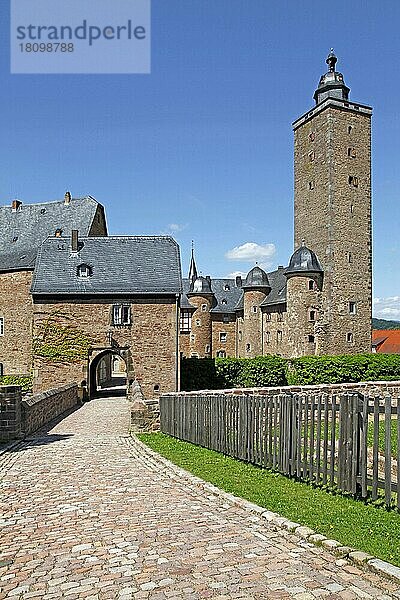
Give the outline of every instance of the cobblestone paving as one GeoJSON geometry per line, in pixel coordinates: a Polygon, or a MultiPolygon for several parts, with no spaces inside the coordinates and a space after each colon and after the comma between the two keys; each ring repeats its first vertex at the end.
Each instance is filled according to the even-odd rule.
{"type": "Polygon", "coordinates": [[[279,598],[314,599],[400,598],[399,586],[337,559],[326,551],[312,546],[283,530],[277,530],[259,517],[239,507],[227,504],[174,474],[155,460],[149,460],[141,447],[128,437],[129,410],[125,399],[92,401],[71,414],[47,432],[42,431],[0,458],[1,489],[0,512],[0,599],[59,598],[87,600],[145,598],[160,600],[213,598],[218,600],[279,598]]]}

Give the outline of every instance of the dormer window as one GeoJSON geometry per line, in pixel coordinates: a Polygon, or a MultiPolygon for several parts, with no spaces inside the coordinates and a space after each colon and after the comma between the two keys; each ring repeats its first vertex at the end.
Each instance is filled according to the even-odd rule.
{"type": "Polygon", "coordinates": [[[64,231],[60,228],[56,229],[55,233],[55,237],[61,237],[63,232],[64,231]]]}
{"type": "Polygon", "coordinates": [[[89,265],[85,264],[80,264],[77,269],[77,273],[78,277],[85,278],[89,278],[92,274],[92,269],[89,265]]]}
{"type": "Polygon", "coordinates": [[[224,291],[228,291],[230,290],[230,286],[229,284],[225,284],[224,287],[224,291]]]}
{"type": "Polygon", "coordinates": [[[221,300],[221,304],[224,305],[228,304],[227,303],[227,301],[225,298],[221,300]]]}

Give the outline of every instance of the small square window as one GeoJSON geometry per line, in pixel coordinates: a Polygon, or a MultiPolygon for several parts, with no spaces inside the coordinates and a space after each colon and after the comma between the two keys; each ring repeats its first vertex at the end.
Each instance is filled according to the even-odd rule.
{"type": "Polygon", "coordinates": [[[227,333],[225,332],[220,332],[219,335],[219,341],[222,343],[226,343],[227,339],[227,333]]]}
{"type": "Polygon", "coordinates": [[[201,326],[201,320],[200,319],[196,319],[196,326],[199,326],[197,327],[201,326]]]}
{"type": "Polygon", "coordinates": [[[308,335],[308,342],[311,343],[315,343],[315,336],[313,335],[308,335]]]}
{"type": "Polygon", "coordinates": [[[268,313],[267,311],[266,316],[266,321],[271,321],[271,313],[268,313]]]}
{"type": "Polygon", "coordinates": [[[353,341],[353,333],[349,332],[348,332],[346,336],[347,341],[348,343],[352,343],[353,341]]]}
{"type": "Polygon", "coordinates": [[[246,352],[251,352],[251,345],[252,344],[248,343],[246,345],[246,352]]]}
{"type": "Polygon", "coordinates": [[[314,181],[309,181],[308,185],[308,189],[311,190],[313,190],[315,186],[315,185],[314,181]]]}
{"type": "Polygon", "coordinates": [[[310,291],[314,291],[316,288],[316,284],[314,280],[309,280],[308,283],[308,290],[310,291]]]}
{"type": "Polygon", "coordinates": [[[348,263],[352,263],[352,254],[351,252],[347,252],[346,254],[347,260],[348,263]]]}
{"type": "Polygon", "coordinates": [[[315,132],[311,132],[309,135],[309,140],[310,142],[314,142],[315,140],[315,132]]]}
{"type": "Polygon", "coordinates": [[[348,157],[352,158],[356,158],[357,154],[356,155],[356,151],[354,147],[349,147],[347,151],[347,153],[348,157]]]}
{"type": "Polygon", "coordinates": [[[112,325],[131,325],[131,316],[130,305],[113,305],[113,320],[112,325]]]}
{"type": "Polygon", "coordinates": [[[216,356],[219,358],[225,358],[226,356],[226,351],[224,350],[219,350],[218,352],[217,350],[216,356]]]}
{"type": "Polygon", "coordinates": [[[356,302],[350,301],[349,304],[349,313],[353,315],[356,314],[356,302]]]}
{"type": "Polygon", "coordinates": [[[252,312],[255,313],[259,312],[258,311],[258,307],[254,305],[252,308],[252,312]]]}
{"type": "Polygon", "coordinates": [[[205,353],[208,353],[206,354],[210,353],[210,345],[206,345],[205,348],[205,353]]]}
{"type": "Polygon", "coordinates": [[[230,290],[230,286],[229,284],[225,284],[224,287],[224,291],[228,291],[230,290]]]}
{"type": "Polygon", "coordinates": [[[349,176],[348,180],[349,184],[350,185],[357,188],[359,184],[358,183],[358,177],[354,176],[349,176]]]}
{"type": "Polygon", "coordinates": [[[195,340],[195,334],[191,334],[190,337],[191,342],[194,342],[195,340]]]}
{"type": "Polygon", "coordinates": [[[207,312],[207,304],[202,304],[201,307],[201,311],[203,312],[207,312]]]}

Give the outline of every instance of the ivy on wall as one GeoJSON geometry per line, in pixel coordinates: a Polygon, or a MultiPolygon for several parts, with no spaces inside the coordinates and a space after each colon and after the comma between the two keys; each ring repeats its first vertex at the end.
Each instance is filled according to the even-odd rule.
{"type": "Polygon", "coordinates": [[[35,356],[40,357],[52,362],[71,363],[78,362],[87,357],[87,352],[92,343],[91,338],[74,326],[62,325],[55,320],[54,316],[52,316],[38,326],[36,334],[33,341],[33,351],[35,356]]]}
{"type": "Polygon", "coordinates": [[[23,393],[31,393],[33,388],[33,375],[5,375],[0,377],[0,385],[14,385],[21,386],[23,393]]]}

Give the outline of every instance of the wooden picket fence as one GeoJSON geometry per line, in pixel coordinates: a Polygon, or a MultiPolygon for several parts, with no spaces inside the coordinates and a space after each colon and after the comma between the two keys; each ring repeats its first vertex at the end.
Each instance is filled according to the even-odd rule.
{"type": "Polygon", "coordinates": [[[297,479],[331,487],[364,498],[369,496],[376,501],[381,496],[387,508],[400,507],[400,479],[397,468],[400,463],[400,398],[371,398],[358,393],[322,394],[288,394],[243,396],[228,394],[178,394],[165,395],[160,398],[161,431],[175,437],[263,467],[267,467],[297,479]]]}

